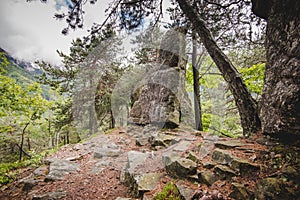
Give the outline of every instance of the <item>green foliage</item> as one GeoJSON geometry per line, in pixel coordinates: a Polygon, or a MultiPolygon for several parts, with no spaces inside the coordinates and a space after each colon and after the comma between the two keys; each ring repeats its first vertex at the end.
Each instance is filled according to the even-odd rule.
{"type": "Polygon", "coordinates": [[[182,198],[177,188],[173,182],[170,182],[166,184],[161,192],[157,193],[154,199],[157,200],[182,200],[182,198]]]}
{"type": "Polygon", "coordinates": [[[5,74],[6,72],[5,68],[9,65],[9,62],[8,62],[6,57],[5,56],[4,52],[0,52],[0,75],[5,74]]]}
{"type": "Polygon", "coordinates": [[[202,118],[203,131],[208,132],[209,130],[209,129],[211,122],[212,118],[212,114],[208,113],[203,113],[202,118]]]}
{"type": "Polygon", "coordinates": [[[257,95],[261,95],[263,88],[264,82],[265,64],[266,63],[261,63],[259,64],[255,64],[248,68],[244,68],[240,69],[240,71],[243,77],[243,79],[248,89],[251,93],[255,93],[257,95]]]}
{"type": "MultiPolygon", "coordinates": [[[[2,74],[0,74],[0,100],[1,98],[0,107],[0,149],[2,156],[0,157],[0,161],[11,159],[14,160],[17,158],[14,156],[21,147],[24,151],[23,147],[25,136],[28,141],[28,152],[30,149],[30,137],[39,135],[44,132],[38,128],[44,122],[42,117],[45,112],[52,104],[42,97],[42,91],[40,85],[34,81],[30,84],[22,85],[12,78],[7,76],[6,71],[2,70],[2,74]],[[8,148],[10,153],[7,152],[8,148]]],[[[2,55],[0,67],[2,69],[8,66],[6,56],[2,55]]],[[[20,151],[20,159],[22,158],[22,154],[20,151]]],[[[41,141],[45,139],[42,137],[41,141]]]]}
{"type": "Polygon", "coordinates": [[[56,149],[52,150],[47,150],[37,154],[33,151],[31,152],[32,158],[26,160],[7,163],[0,163],[0,186],[2,186],[10,183],[15,180],[15,178],[20,174],[19,169],[27,167],[31,167],[35,168],[41,165],[42,164],[42,160],[48,155],[56,151],[56,149]]]}
{"type": "MultiPolygon", "coordinates": [[[[241,128],[239,116],[231,94],[227,87],[227,85],[218,69],[209,56],[203,56],[200,61],[201,65],[199,69],[200,79],[199,78],[202,116],[202,120],[203,130],[207,132],[211,132],[218,135],[225,135],[230,137],[234,137],[238,136],[241,131],[241,128]]],[[[186,75],[187,83],[187,89],[189,92],[193,91],[193,79],[192,66],[189,62],[187,69],[186,75]]]]}
{"type": "Polygon", "coordinates": [[[16,121],[23,121],[19,124],[25,124],[32,121],[39,119],[46,110],[49,104],[47,100],[44,99],[41,95],[42,91],[38,83],[34,83],[24,88],[16,83],[15,80],[5,76],[0,76],[0,97],[1,101],[0,106],[0,117],[7,117],[6,126],[4,122],[0,124],[0,133],[5,132],[9,129],[12,131],[16,131],[16,129],[11,129],[11,127],[16,127],[18,122],[16,121]],[[11,120],[14,119],[14,121],[11,120]]]}

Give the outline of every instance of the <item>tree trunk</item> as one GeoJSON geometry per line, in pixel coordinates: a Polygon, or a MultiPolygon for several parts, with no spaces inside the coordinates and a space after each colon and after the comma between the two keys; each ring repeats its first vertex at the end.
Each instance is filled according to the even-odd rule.
{"type": "Polygon", "coordinates": [[[196,130],[198,130],[203,131],[202,122],[201,103],[200,95],[199,78],[199,73],[197,65],[197,43],[195,33],[193,33],[193,43],[192,60],[193,76],[194,102],[195,121],[195,126],[196,130]]]}
{"type": "Polygon", "coordinates": [[[23,155],[23,150],[24,152],[23,148],[25,136],[25,133],[26,129],[30,123],[28,122],[25,126],[22,131],[21,138],[21,143],[19,147],[20,150],[19,159],[21,162],[23,155]]]}
{"type": "Polygon", "coordinates": [[[203,44],[222,74],[225,80],[228,84],[229,88],[233,95],[240,114],[242,128],[245,136],[256,132],[261,129],[261,124],[258,113],[257,104],[247,89],[244,83],[240,74],[233,65],[225,54],[221,50],[218,46],[213,38],[211,33],[206,26],[204,21],[200,18],[194,10],[192,6],[185,0],[177,0],[182,10],[186,16],[191,22],[200,37],[203,44]]]}
{"type": "Polygon", "coordinates": [[[265,84],[262,96],[261,109],[262,131],[275,137],[279,137],[285,139],[295,140],[295,137],[290,137],[291,134],[300,138],[300,38],[300,0],[287,0],[283,1],[271,0],[252,0],[252,9],[255,14],[267,20],[266,45],[266,50],[267,62],[265,76],[265,84]]]}
{"type": "Polygon", "coordinates": [[[110,129],[115,128],[115,121],[112,110],[110,108],[110,118],[111,116],[110,123],[110,129]]]}
{"type": "Polygon", "coordinates": [[[69,144],[70,144],[69,134],[69,130],[67,130],[66,135],[66,143],[69,144]]]}
{"type": "Polygon", "coordinates": [[[27,140],[27,146],[29,151],[31,151],[31,146],[30,137],[28,135],[27,140]]]}

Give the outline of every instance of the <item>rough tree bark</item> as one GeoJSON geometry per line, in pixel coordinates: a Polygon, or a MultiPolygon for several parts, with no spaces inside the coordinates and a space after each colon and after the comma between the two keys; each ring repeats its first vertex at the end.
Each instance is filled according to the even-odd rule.
{"type": "Polygon", "coordinates": [[[206,26],[204,21],[199,17],[187,0],[177,0],[181,9],[189,20],[190,20],[205,47],[222,74],[225,80],[228,84],[229,88],[233,95],[240,114],[241,122],[242,127],[244,135],[248,136],[249,135],[256,132],[261,129],[261,124],[258,113],[257,104],[247,89],[244,83],[240,74],[233,65],[225,54],[221,50],[218,46],[213,38],[211,33],[206,26]]]}
{"type": "Polygon", "coordinates": [[[262,96],[261,109],[262,128],[263,132],[279,138],[295,140],[295,137],[289,137],[292,135],[297,136],[298,140],[300,137],[300,0],[286,0],[282,1],[274,0],[252,0],[252,11],[258,16],[267,20],[266,44],[266,51],[267,61],[265,77],[265,84],[262,96]]]}

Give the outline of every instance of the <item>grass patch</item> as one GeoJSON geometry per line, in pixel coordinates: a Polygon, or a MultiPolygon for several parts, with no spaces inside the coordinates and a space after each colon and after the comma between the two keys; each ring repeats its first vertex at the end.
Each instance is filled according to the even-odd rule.
{"type": "Polygon", "coordinates": [[[182,200],[182,198],[177,188],[173,182],[170,182],[168,183],[164,186],[162,191],[156,194],[155,198],[153,199],[158,200],[182,200]]]}

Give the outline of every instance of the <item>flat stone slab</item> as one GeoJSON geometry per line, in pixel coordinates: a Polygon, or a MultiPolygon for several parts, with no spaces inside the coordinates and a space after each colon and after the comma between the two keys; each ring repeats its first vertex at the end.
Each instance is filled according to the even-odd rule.
{"type": "Polygon", "coordinates": [[[242,142],[239,140],[228,140],[226,141],[218,141],[214,143],[215,145],[215,147],[223,149],[229,149],[237,147],[240,147],[249,146],[249,144],[242,142]]]}
{"type": "Polygon", "coordinates": [[[138,191],[140,192],[144,192],[154,190],[160,181],[160,180],[163,176],[163,174],[161,173],[145,173],[147,174],[137,175],[134,178],[136,182],[138,191]]]}
{"type": "Polygon", "coordinates": [[[186,156],[186,158],[192,160],[193,162],[200,163],[200,159],[198,155],[195,153],[191,151],[190,150],[186,156]]]}
{"type": "Polygon", "coordinates": [[[168,173],[173,176],[180,178],[187,178],[191,175],[195,175],[197,172],[197,164],[194,162],[188,159],[184,158],[180,158],[176,160],[171,162],[165,167],[168,173]]]}
{"type": "Polygon", "coordinates": [[[249,175],[251,176],[252,173],[259,172],[260,170],[260,165],[253,163],[252,163],[247,160],[242,159],[238,158],[236,158],[230,163],[230,167],[237,172],[242,176],[249,175]]]}
{"type": "Polygon", "coordinates": [[[171,152],[169,152],[162,155],[162,161],[165,167],[171,163],[176,161],[176,160],[180,159],[180,156],[178,154],[171,152]]]}
{"type": "Polygon", "coordinates": [[[210,141],[205,141],[201,146],[199,150],[199,155],[200,159],[204,158],[210,154],[211,154],[212,150],[213,152],[214,147],[214,143],[210,141]]]}
{"type": "Polygon", "coordinates": [[[204,140],[212,141],[215,142],[219,140],[219,136],[211,134],[212,133],[205,133],[202,135],[204,140]]]}
{"type": "Polygon", "coordinates": [[[176,136],[165,134],[158,134],[158,135],[153,137],[151,144],[153,146],[162,146],[167,147],[171,145],[175,144],[179,142],[179,140],[176,136]]]}
{"type": "Polygon", "coordinates": [[[212,155],[212,160],[220,164],[228,164],[232,162],[233,159],[234,161],[234,157],[229,151],[221,149],[215,149],[212,155]]]}
{"type": "Polygon", "coordinates": [[[197,191],[194,190],[184,184],[184,181],[180,181],[182,180],[179,181],[175,184],[180,194],[185,200],[189,200],[196,199],[196,195],[197,191]]]}
{"type": "Polygon", "coordinates": [[[219,175],[220,178],[223,179],[230,180],[232,177],[237,176],[236,172],[232,170],[232,169],[227,166],[222,165],[218,165],[214,168],[214,172],[219,175]]]}
{"type": "Polygon", "coordinates": [[[70,161],[64,160],[56,159],[51,162],[49,168],[49,173],[46,177],[45,181],[49,181],[62,180],[64,175],[66,175],[70,173],[74,173],[79,171],[79,169],[80,165],[76,163],[70,161]]]}
{"type": "Polygon", "coordinates": [[[199,179],[202,183],[207,184],[209,186],[211,185],[218,180],[219,180],[219,179],[218,175],[217,175],[209,170],[202,170],[198,175],[199,179]]]}
{"type": "Polygon", "coordinates": [[[32,198],[32,200],[55,200],[60,199],[67,196],[67,192],[63,191],[58,191],[54,192],[49,192],[45,194],[39,195],[34,195],[32,198]]]}
{"type": "Polygon", "coordinates": [[[97,162],[91,172],[91,174],[98,174],[102,171],[109,166],[113,166],[113,163],[111,161],[107,160],[103,160],[98,162],[97,162]]]}
{"type": "Polygon", "coordinates": [[[149,155],[148,153],[144,153],[136,151],[129,151],[128,154],[128,160],[126,168],[126,172],[127,171],[130,173],[134,173],[136,168],[140,165],[144,163],[145,162],[148,157],[149,159],[149,155]]]}
{"type": "Polygon", "coordinates": [[[95,149],[94,151],[93,158],[98,159],[100,159],[104,157],[117,157],[122,153],[121,150],[117,149],[109,148],[98,148],[100,149],[95,149]]]}
{"type": "Polygon", "coordinates": [[[183,152],[187,150],[191,144],[191,143],[192,142],[183,140],[178,143],[176,145],[174,149],[176,151],[178,151],[183,152]]]}
{"type": "Polygon", "coordinates": [[[254,195],[250,193],[244,185],[239,183],[234,182],[232,183],[231,184],[233,190],[230,195],[231,198],[236,199],[254,199],[254,195]]]}

